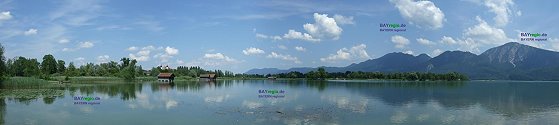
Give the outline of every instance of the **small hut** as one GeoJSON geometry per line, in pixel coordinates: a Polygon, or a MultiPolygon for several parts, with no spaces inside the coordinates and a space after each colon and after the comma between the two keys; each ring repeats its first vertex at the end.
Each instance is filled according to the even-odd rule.
{"type": "Polygon", "coordinates": [[[269,77],[267,77],[267,79],[272,80],[276,80],[278,78],[271,76],[269,77]]]}
{"type": "Polygon", "coordinates": [[[158,77],[158,81],[160,82],[169,83],[173,82],[174,80],[175,75],[172,73],[161,73],[156,77],[158,77]]]}
{"type": "Polygon", "coordinates": [[[214,80],[218,77],[217,76],[216,74],[200,74],[199,78],[200,80],[204,80],[209,81],[214,80]]]}

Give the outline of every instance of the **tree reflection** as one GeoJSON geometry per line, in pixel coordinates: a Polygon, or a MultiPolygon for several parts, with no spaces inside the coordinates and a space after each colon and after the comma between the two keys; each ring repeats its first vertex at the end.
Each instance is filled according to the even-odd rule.
{"type": "Polygon", "coordinates": [[[6,112],[6,107],[5,98],[0,98],[0,125],[3,125],[5,121],[4,122],[4,118],[6,115],[5,116],[6,112]]]}
{"type": "Polygon", "coordinates": [[[45,97],[44,96],[43,101],[45,104],[52,104],[55,100],[55,98],[45,97]]]}
{"type": "Polygon", "coordinates": [[[135,99],[136,97],[136,92],[137,92],[141,93],[142,85],[142,84],[135,83],[131,84],[121,84],[101,85],[90,85],[80,86],[68,87],[67,89],[71,92],[72,96],[75,96],[75,93],[71,91],[79,91],[81,95],[92,95],[95,93],[107,94],[110,97],[120,96],[120,99],[125,100],[135,99]]]}
{"type": "Polygon", "coordinates": [[[328,87],[327,81],[321,80],[307,80],[306,83],[307,86],[311,88],[316,88],[320,91],[322,91],[327,87],[328,87]]]}
{"type": "Polygon", "coordinates": [[[510,117],[517,117],[522,116],[528,113],[541,112],[548,110],[559,104],[559,100],[554,99],[559,93],[559,86],[554,83],[545,83],[501,82],[477,82],[473,81],[468,83],[456,82],[431,83],[429,82],[421,83],[399,82],[371,83],[352,83],[334,84],[337,86],[346,86],[349,90],[354,91],[371,98],[377,98],[390,105],[397,106],[403,106],[410,103],[428,104],[426,102],[434,101],[446,108],[453,109],[461,109],[473,106],[478,104],[485,108],[498,114],[510,117]]]}

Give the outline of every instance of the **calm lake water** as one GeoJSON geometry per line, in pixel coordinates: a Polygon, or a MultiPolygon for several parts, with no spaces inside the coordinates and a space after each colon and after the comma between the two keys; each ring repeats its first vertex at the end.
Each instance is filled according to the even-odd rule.
{"type": "Polygon", "coordinates": [[[21,99],[13,98],[0,98],[0,124],[13,125],[39,124],[68,125],[86,124],[91,125],[105,125],[109,124],[128,125],[136,125],[155,124],[164,125],[187,124],[341,124],[488,124],[496,125],[503,124],[534,124],[538,125],[559,124],[559,82],[476,81],[462,82],[408,82],[374,81],[338,81],[316,82],[298,80],[229,80],[212,82],[180,82],[172,84],[162,84],[149,82],[141,83],[103,84],[88,84],[64,87],[56,87],[51,89],[63,90],[64,95],[54,98],[21,99]]]}

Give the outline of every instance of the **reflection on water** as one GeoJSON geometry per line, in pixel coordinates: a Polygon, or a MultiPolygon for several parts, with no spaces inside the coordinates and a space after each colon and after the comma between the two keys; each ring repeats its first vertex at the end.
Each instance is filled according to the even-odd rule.
{"type": "Polygon", "coordinates": [[[63,90],[65,94],[49,96],[49,91],[30,91],[29,98],[15,97],[6,91],[1,91],[3,96],[0,100],[0,124],[124,124],[183,124],[187,123],[198,124],[292,124],[364,124],[368,123],[385,124],[559,124],[559,99],[556,99],[559,94],[559,84],[552,82],[475,81],[465,82],[406,82],[384,81],[321,81],[287,80],[220,80],[211,82],[178,82],[170,84],[150,83],[94,84],[84,84],[68,86],[53,86],[48,89],[63,90]],[[73,103],[76,96],[87,96],[100,97],[99,104],[93,105],[78,105],[73,103]],[[258,90],[285,90],[284,97],[278,98],[258,98],[258,90]]]}
{"type": "Polygon", "coordinates": [[[0,124],[4,124],[4,119],[6,112],[6,104],[4,98],[0,98],[0,124]]]}

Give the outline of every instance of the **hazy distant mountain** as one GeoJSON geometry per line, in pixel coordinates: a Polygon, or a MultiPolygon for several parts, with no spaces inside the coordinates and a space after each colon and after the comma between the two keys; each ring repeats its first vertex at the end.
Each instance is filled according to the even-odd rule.
{"type": "MultiPolygon", "coordinates": [[[[519,80],[559,80],[559,52],[551,51],[533,47],[514,42],[510,42],[503,45],[490,49],[479,55],[468,52],[458,51],[447,51],[433,58],[425,54],[415,56],[403,53],[390,53],[376,59],[373,59],[343,67],[324,67],[329,72],[361,71],[372,72],[434,72],[439,73],[454,72],[458,72],[466,74],[472,79],[486,79],[519,80]]],[[[317,69],[315,68],[303,68],[293,68],[285,70],[281,70],[273,68],[259,69],[252,69],[245,73],[251,74],[267,74],[284,73],[292,71],[296,71],[305,73],[317,69]]]]}
{"type": "Polygon", "coordinates": [[[417,55],[419,56],[414,56],[409,54],[401,53],[389,53],[379,58],[365,61],[360,63],[351,65],[344,68],[345,70],[352,71],[359,71],[376,72],[374,71],[383,72],[394,72],[411,71],[415,71],[418,64],[424,63],[432,58],[425,54],[417,55]]]}

